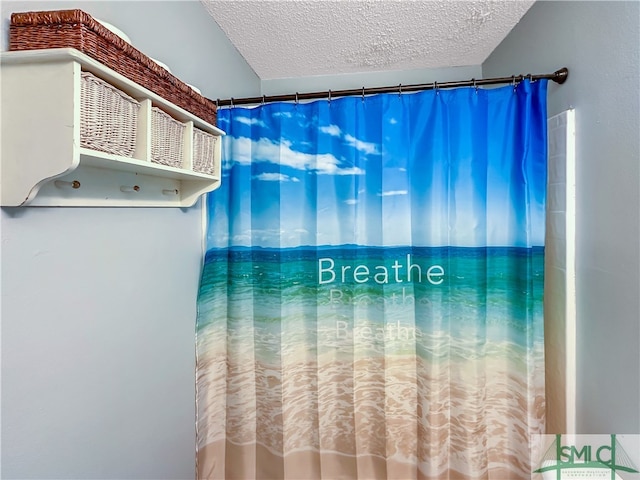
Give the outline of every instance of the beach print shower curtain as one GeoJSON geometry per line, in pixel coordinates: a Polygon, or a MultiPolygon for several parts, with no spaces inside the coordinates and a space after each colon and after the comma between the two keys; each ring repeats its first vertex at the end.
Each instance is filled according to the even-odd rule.
{"type": "Polygon", "coordinates": [[[197,337],[197,471],[200,479],[480,479],[497,480],[530,478],[529,435],[544,433],[543,276],[546,165],[546,81],[525,82],[492,89],[465,88],[322,100],[306,103],[270,103],[251,108],[221,109],[218,122],[223,131],[223,185],[207,198],[207,249],[198,300],[197,337]]]}

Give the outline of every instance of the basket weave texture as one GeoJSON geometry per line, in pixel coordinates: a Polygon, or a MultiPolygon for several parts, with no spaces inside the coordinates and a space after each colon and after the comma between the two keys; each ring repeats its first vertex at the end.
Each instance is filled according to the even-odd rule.
{"type": "Polygon", "coordinates": [[[88,72],[82,71],[81,76],[80,140],[81,146],[108,153],[129,157],[133,156],[135,148],[137,125],[140,103],[101,79],[88,72]]]}
{"type": "Polygon", "coordinates": [[[9,51],[60,48],[74,48],[169,101],[213,125],[217,124],[217,109],[215,103],[192,90],[189,86],[160,66],[144,54],[106,28],[81,9],[12,13],[9,31],[9,51]]]}
{"type": "Polygon", "coordinates": [[[186,125],[173,118],[165,112],[156,107],[152,107],[152,126],[151,135],[152,139],[151,148],[151,161],[157,163],[177,168],[183,168],[183,156],[184,134],[186,125]]]}
{"type": "Polygon", "coordinates": [[[193,142],[193,170],[202,173],[210,175],[216,175],[215,154],[215,150],[217,137],[194,127],[193,142]]]}

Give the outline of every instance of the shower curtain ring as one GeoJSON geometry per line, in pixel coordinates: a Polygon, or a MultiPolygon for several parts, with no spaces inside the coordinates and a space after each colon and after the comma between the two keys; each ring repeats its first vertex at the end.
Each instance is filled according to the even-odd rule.
{"type": "Polygon", "coordinates": [[[400,97],[402,94],[402,84],[400,83],[398,87],[399,95],[400,97]]]}
{"type": "Polygon", "coordinates": [[[475,78],[473,78],[472,81],[472,85],[475,90],[476,95],[478,92],[478,88],[477,83],[475,78]]]}
{"type": "Polygon", "coordinates": [[[295,95],[295,105],[297,106],[299,101],[298,96],[298,92],[296,92],[295,95]]]}
{"type": "Polygon", "coordinates": [[[363,85],[362,90],[362,100],[364,103],[365,95],[365,88],[363,85]]]}
{"type": "Polygon", "coordinates": [[[331,101],[331,90],[329,90],[328,93],[328,102],[330,105],[331,101]]]}
{"type": "Polygon", "coordinates": [[[434,88],[436,92],[436,94],[439,94],[439,87],[436,80],[435,82],[434,80],[434,88]]]}
{"type": "Polygon", "coordinates": [[[233,108],[234,108],[233,99],[234,101],[233,96],[230,100],[230,107],[233,108]]]}
{"type": "Polygon", "coordinates": [[[220,98],[216,99],[216,110],[220,109],[219,108],[219,103],[220,99],[218,99],[220,98]]]}
{"type": "Polygon", "coordinates": [[[265,105],[266,97],[264,94],[262,97],[262,106],[264,106],[265,105]]]}

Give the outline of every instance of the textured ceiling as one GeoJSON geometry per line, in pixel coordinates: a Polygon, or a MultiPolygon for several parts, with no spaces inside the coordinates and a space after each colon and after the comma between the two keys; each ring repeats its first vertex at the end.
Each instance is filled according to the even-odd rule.
{"type": "Polygon", "coordinates": [[[363,72],[477,65],[481,64],[528,10],[535,0],[495,0],[481,1],[429,0],[201,0],[214,19],[259,77],[264,80],[281,78],[363,72]]]}

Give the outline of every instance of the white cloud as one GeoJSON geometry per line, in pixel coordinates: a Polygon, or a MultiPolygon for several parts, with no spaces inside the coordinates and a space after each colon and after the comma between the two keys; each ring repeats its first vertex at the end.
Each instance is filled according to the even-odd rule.
{"type": "Polygon", "coordinates": [[[342,133],[340,128],[336,125],[332,125],[328,126],[325,126],[319,127],[320,131],[327,134],[332,136],[339,137],[342,133]]]}
{"type": "Polygon", "coordinates": [[[320,131],[329,135],[336,137],[343,137],[345,141],[348,145],[357,149],[367,154],[374,154],[378,153],[378,149],[376,144],[359,140],[355,137],[349,134],[345,134],[344,137],[339,126],[331,124],[333,125],[319,127],[320,131]]]}
{"type": "Polygon", "coordinates": [[[285,182],[289,181],[294,182],[299,182],[298,178],[278,173],[264,173],[251,177],[258,180],[267,181],[272,181],[285,182]]]}
{"type": "Polygon", "coordinates": [[[235,235],[231,238],[234,244],[239,244],[250,245],[251,241],[251,237],[250,235],[242,234],[238,234],[240,235],[235,235]]]}
{"type": "Polygon", "coordinates": [[[347,134],[344,138],[347,143],[358,150],[363,152],[367,154],[374,154],[378,152],[376,144],[359,140],[351,135],[347,134]]]}
{"type": "Polygon", "coordinates": [[[264,127],[266,126],[264,122],[263,121],[259,119],[246,117],[239,116],[234,119],[240,123],[242,123],[248,125],[256,125],[264,127]]]}
{"type": "Polygon", "coordinates": [[[377,195],[383,197],[392,196],[407,195],[408,191],[406,190],[394,190],[390,191],[386,191],[379,194],[377,195]]]}
{"type": "Polygon", "coordinates": [[[398,123],[398,122],[395,118],[391,118],[389,121],[390,124],[394,125],[398,123]]]}
{"type": "Polygon", "coordinates": [[[353,205],[358,203],[358,200],[356,199],[348,199],[344,201],[344,203],[349,205],[353,205]]]}
{"type": "Polygon", "coordinates": [[[277,245],[280,238],[284,231],[283,229],[255,229],[251,230],[245,230],[241,233],[235,235],[231,238],[234,245],[243,245],[247,246],[254,245],[264,245],[268,244],[273,245],[277,245]]]}
{"type": "Polygon", "coordinates": [[[235,162],[244,165],[249,165],[253,162],[267,162],[300,170],[312,170],[320,174],[347,175],[360,175],[364,173],[361,169],[355,167],[347,168],[340,167],[340,162],[333,154],[312,154],[300,152],[291,148],[291,142],[287,140],[275,142],[267,138],[262,138],[256,141],[246,137],[237,137],[228,143],[230,150],[226,156],[235,162]]]}
{"type": "Polygon", "coordinates": [[[334,173],[337,175],[364,175],[364,170],[361,169],[357,167],[352,167],[350,168],[344,168],[339,170],[334,173]]]}
{"type": "Polygon", "coordinates": [[[293,116],[291,112],[283,111],[285,112],[274,112],[272,115],[272,117],[277,117],[292,118],[292,116],[293,116]]]}

